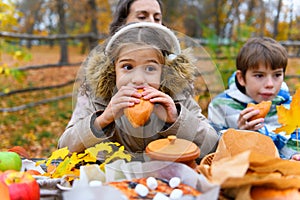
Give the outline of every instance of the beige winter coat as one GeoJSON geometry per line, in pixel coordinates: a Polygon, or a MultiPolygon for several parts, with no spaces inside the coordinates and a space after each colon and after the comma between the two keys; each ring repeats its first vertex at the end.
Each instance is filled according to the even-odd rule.
{"type": "Polygon", "coordinates": [[[83,65],[86,79],[83,85],[79,90],[77,98],[77,102],[71,119],[67,126],[65,131],[59,140],[58,147],[61,148],[67,146],[73,152],[80,152],[87,148],[104,141],[110,141],[117,142],[124,146],[129,152],[142,152],[151,141],[172,135],[195,142],[201,150],[201,158],[207,154],[215,150],[218,140],[218,134],[210,125],[205,117],[201,112],[201,109],[192,96],[188,88],[181,88],[188,86],[184,84],[189,77],[193,68],[189,69],[189,65],[183,66],[175,66],[176,70],[180,70],[180,77],[175,77],[171,75],[172,83],[166,87],[172,88],[172,91],[176,91],[176,94],[170,94],[176,105],[179,115],[178,119],[172,124],[166,124],[155,116],[153,113],[148,123],[144,126],[136,129],[131,126],[127,119],[123,116],[108,126],[99,131],[95,130],[94,125],[95,118],[103,112],[113,94],[113,90],[115,87],[115,78],[111,75],[109,70],[113,68],[107,65],[104,55],[101,51],[101,48],[96,48],[90,55],[83,65]],[[104,91],[102,86],[106,86],[104,91]],[[181,91],[179,94],[177,91],[181,91]]]}

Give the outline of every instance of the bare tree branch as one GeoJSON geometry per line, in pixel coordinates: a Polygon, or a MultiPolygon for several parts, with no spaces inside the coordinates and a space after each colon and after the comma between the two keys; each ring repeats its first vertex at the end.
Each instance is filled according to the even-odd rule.
{"type": "Polygon", "coordinates": [[[69,66],[67,67],[77,66],[81,65],[81,62],[77,62],[79,63],[65,63],[51,64],[39,65],[31,66],[27,66],[16,68],[16,70],[24,71],[28,70],[32,70],[43,69],[47,68],[62,67],[69,66]]]}
{"type": "Polygon", "coordinates": [[[0,93],[0,97],[9,96],[14,94],[18,94],[28,92],[44,90],[48,90],[51,89],[64,87],[74,83],[74,80],[70,80],[72,81],[69,81],[65,83],[56,85],[41,87],[34,87],[17,90],[14,90],[7,93],[0,93]]]}
{"type": "Polygon", "coordinates": [[[72,93],[69,93],[61,96],[50,98],[35,102],[30,102],[32,103],[25,104],[18,106],[7,108],[0,108],[0,112],[14,112],[26,109],[32,107],[38,106],[39,105],[46,104],[51,102],[58,101],[63,99],[72,97],[72,93]]]}
{"type": "Polygon", "coordinates": [[[0,33],[0,37],[7,38],[21,39],[36,40],[50,40],[69,39],[83,39],[88,38],[97,39],[102,40],[100,39],[104,39],[108,36],[106,34],[102,34],[96,35],[93,33],[80,34],[76,35],[62,34],[55,34],[47,36],[33,35],[32,34],[18,33],[7,32],[1,31],[0,33]]]}

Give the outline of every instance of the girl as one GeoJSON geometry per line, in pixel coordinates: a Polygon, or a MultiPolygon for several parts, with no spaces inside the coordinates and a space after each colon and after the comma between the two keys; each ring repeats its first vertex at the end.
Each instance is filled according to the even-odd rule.
{"type": "Polygon", "coordinates": [[[128,25],[120,29],[108,40],[104,52],[99,50],[90,55],[86,61],[87,66],[86,75],[86,83],[82,87],[78,95],[77,103],[71,119],[65,131],[59,141],[59,148],[68,146],[70,150],[79,152],[100,142],[109,141],[117,142],[124,146],[128,151],[138,153],[144,151],[146,146],[152,141],[172,135],[195,142],[201,150],[200,158],[215,150],[218,139],[218,135],[201,112],[201,108],[193,98],[191,86],[195,69],[192,61],[187,52],[181,52],[180,45],[174,33],[164,26],[155,23],[141,22],[128,25]],[[138,103],[140,96],[155,104],[153,112],[145,126],[136,128],[132,127],[123,113],[123,109],[138,103]],[[142,93],[137,92],[138,89],[143,89],[142,93]]]}

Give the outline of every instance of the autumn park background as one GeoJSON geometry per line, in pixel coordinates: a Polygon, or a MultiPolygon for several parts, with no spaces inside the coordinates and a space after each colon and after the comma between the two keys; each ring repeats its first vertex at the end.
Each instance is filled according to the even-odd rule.
{"type": "MultiPolygon", "coordinates": [[[[112,0],[4,0],[0,0],[0,142],[0,150],[6,150],[14,146],[23,146],[32,158],[47,157],[56,149],[58,138],[63,132],[72,114],[72,94],[74,82],[81,63],[93,47],[107,36],[116,1],[112,0]]],[[[286,81],[293,93],[300,85],[300,5],[298,0],[163,0],[164,6],[163,20],[165,25],[194,39],[205,49],[222,76],[222,80],[225,87],[228,76],[233,72],[235,64],[235,57],[240,47],[250,36],[269,36],[281,42],[287,49],[289,53],[289,61],[286,76],[286,81]]],[[[198,100],[205,114],[206,107],[210,100],[204,88],[198,100]]]]}

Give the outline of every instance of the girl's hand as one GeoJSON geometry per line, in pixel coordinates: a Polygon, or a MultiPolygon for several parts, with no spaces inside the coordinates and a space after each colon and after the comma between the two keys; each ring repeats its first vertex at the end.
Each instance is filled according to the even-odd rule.
{"type": "Polygon", "coordinates": [[[173,100],[170,96],[152,87],[146,87],[142,93],[144,99],[149,100],[153,103],[155,104],[154,109],[154,113],[162,120],[168,123],[174,123],[178,117],[177,109],[173,100]]]}
{"type": "Polygon", "coordinates": [[[123,112],[124,108],[131,106],[140,102],[140,97],[141,99],[142,94],[138,93],[136,89],[132,87],[126,86],[122,86],[118,91],[111,99],[108,105],[104,111],[95,121],[95,126],[98,127],[98,125],[103,128],[104,127],[111,123],[118,118],[123,115],[123,112]]]}
{"type": "Polygon", "coordinates": [[[264,118],[254,119],[256,120],[249,121],[250,118],[259,113],[259,110],[256,110],[252,107],[248,107],[241,111],[238,120],[238,128],[244,130],[250,130],[255,131],[263,127],[264,126],[263,121],[264,123],[264,118]]]}

